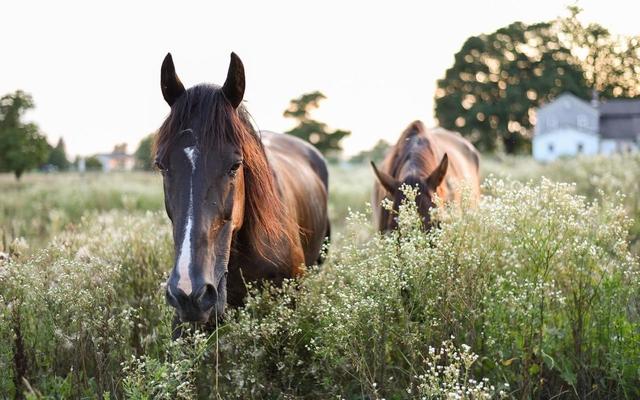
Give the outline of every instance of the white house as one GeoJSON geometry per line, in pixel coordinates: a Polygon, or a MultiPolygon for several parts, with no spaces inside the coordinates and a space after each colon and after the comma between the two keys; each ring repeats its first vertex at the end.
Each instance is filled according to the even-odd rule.
{"type": "Polygon", "coordinates": [[[594,155],[599,152],[600,137],[598,133],[599,121],[599,112],[588,103],[569,93],[565,93],[552,102],[540,108],[536,115],[536,122],[532,144],[533,156],[536,160],[545,162],[550,161],[562,156],[574,156],[578,154],[594,155]]]}
{"type": "Polygon", "coordinates": [[[591,104],[569,93],[565,93],[550,103],[542,107],[537,112],[536,121],[532,145],[534,159],[544,162],[551,161],[563,156],[575,156],[579,154],[593,155],[598,154],[610,154],[615,152],[636,151],[640,140],[640,100],[611,100],[601,103],[594,99],[591,104]]]}
{"type": "Polygon", "coordinates": [[[126,144],[115,145],[113,152],[109,153],[97,154],[95,157],[99,160],[102,165],[102,169],[104,172],[117,171],[132,171],[135,165],[135,159],[133,155],[127,154],[127,148],[126,144]]]}

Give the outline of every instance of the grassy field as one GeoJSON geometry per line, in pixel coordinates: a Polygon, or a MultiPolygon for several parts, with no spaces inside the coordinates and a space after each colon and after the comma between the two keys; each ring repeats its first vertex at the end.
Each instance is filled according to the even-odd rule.
{"type": "Polygon", "coordinates": [[[0,176],[0,251],[9,255],[0,265],[0,398],[165,398],[316,399],[591,398],[639,398],[640,388],[640,156],[566,160],[544,166],[523,158],[487,158],[483,160],[484,198],[478,208],[441,207],[436,214],[441,226],[427,235],[421,232],[411,203],[401,209],[399,232],[382,237],[374,233],[367,205],[373,177],[368,166],[331,167],[330,209],[335,235],[326,265],[312,270],[302,279],[277,288],[253,289],[245,307],[232,313],[222,327],[208,336],[197,331],[184,340],[170,341],[172,311],[165,303],[162,285],[173,261],[170,225],[164,211],[160,178],[152,174],[27,175],[17,184],[11,176],[0,176]]]}

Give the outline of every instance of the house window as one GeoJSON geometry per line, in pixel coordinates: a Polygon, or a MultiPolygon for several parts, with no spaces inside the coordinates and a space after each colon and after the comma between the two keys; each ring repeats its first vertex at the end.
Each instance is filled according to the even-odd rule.
{"type": "Polygon", "coordinates": [[[583,153],[584,148],[583,143],[580,143],[580,141],[577,145],[577,152],[579,153],[583,153]]]}
{"type": "Polygon", "coordinates": [[[586,129],[587,128],[589,128],[589,123],[588,119],[586,115],[578,115],[577,119],[577,123],[578,127],[586,129]]]}
{"type": "Polygon", "coordinates": [[[554,147],[555,146],[551,143],[548,144],[548,149],[549,153],[553,153],[554,147]]]}

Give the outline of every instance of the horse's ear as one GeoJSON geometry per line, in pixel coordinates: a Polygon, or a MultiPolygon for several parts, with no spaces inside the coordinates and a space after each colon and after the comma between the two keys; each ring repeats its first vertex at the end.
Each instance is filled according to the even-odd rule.
{"type": "Polygon", "coordinates": [[[435,190],[443,181],[447,171],[448,167],[448,155],[445,153],[440,163],[436,169],[430,174],[426,181],[427,186],[433,190],[435,190]]]}
{"type": "Polygon", "coordinates": [[[245,88],[245,76],[243,63],[237,55],[232,51],[227,77],[222,88],[224,95],[235,109],[239,106],[243,99],[245,88]]]}
{"type": "Polygon", "coordinates": [[[161,71],[161,86],[163,97],[171,107],[179,97],[185,92],[185,88],[176,74],[171,54],[168,52],[162,64],[161,71]]]}
{"type": "Polygon", "coordinates": [[[394,178],[390,175],[384,172],[378,170],[374,162],[371,160],[371,165],[377,178],[380,183],[390,194],[394,194],[398,190],[400,186],[400,182],[394,178]]]}

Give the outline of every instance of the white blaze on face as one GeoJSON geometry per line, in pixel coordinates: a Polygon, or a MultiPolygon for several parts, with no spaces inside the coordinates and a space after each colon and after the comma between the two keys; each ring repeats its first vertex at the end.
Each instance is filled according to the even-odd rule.
{"type": "Polygon", "coordinates": [[[192,253],[192,248],[191,239],[193,227],[193,178],[195,171],[196,159],[197,155],[195,146],[184,148],[184,151],[191,164],[191,169],[189,203],[182,243],[179,252],[177,266],[179,275],[178,288],[182,289],[187,295],[190,295],[192,291],[192,285],[189,273],[189,267],[191,263],[192,253]]]}

